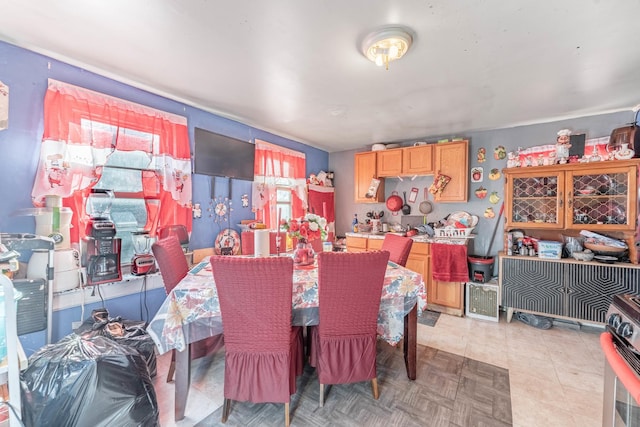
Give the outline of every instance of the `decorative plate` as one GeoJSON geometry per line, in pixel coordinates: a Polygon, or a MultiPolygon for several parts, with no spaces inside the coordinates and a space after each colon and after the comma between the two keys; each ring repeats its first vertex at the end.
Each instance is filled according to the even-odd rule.
{"type": "Polygon", "coordinates": [[[236,255],[240,253],[240,237],[236,230],[230,229],[225,229],[219,233],[215,240],[214,249],[214,253],[218,255],[225,254],[230,249],[232,255],[236,255]]]}

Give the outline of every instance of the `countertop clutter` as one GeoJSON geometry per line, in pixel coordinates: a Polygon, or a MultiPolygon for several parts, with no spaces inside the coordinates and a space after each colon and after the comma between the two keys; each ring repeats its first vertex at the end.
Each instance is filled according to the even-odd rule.
{"type": "MultiPolygon", "coordinates": [[[[459,245],[466,245],[467,243],[466,238],[450,238],[430,237],[424,234],[418,234],[410,237],[414,242],[431,243],[445,243],[459,245]]],[[[359,233],[348,232],[344,234],[348,237],[355,237],[371,239],[376,240],[383,240],[387,233],[357,232],[359,233]]],[[[394,234],[403,236],[406,234],[403,232],[390,232],[390,234],[394,234]]],[[[472,235],[467,238],[472,238],[476,236],[472,235]]]]}

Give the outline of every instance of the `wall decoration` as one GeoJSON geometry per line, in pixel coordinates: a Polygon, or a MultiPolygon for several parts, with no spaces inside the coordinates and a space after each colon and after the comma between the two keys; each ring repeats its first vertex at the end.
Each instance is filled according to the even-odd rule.
{"type": "Polygon", "coordinates": [[[201,218],[202,216],[202,211],[200,203],[195,203],[192,209],[193,213],[193,217],[194,219],[201,218]]]}
{"type": "Polygon", "coordinates": [[[490,203],[494,204],[498,203],[501,199],[496,190],[490,193],[489,199],[490,203]]]}
{"type": "Polygon", "coordinates": [[[482,182],[484,178],[483,175],[483,168],[481,167],[473,167],[471,170],[471,182],[477,183],[478,182],[482,182]]]}
{"type": "Polygon", "coordinates": [[[495,147],[494,152],[494,158],[497,160],[504,160],[506,157],[506,151],[505,147],[500,145],[500,146],[495,147]]]}
{"type": "Polygon", "coordinates": [[[488,191],[487,189],[481,186],[474,191],[475,196],[479,199],[483,199],[487,197],[488,191]]]}
{"type": "Polygon", "coordinates": [[[483,216],[486,218],[487,218],[491,219],[495,217],[495,213],[492,207],[487,207],[484,212],[483,216]]]}
{"type": "Polygon", "coordinates": [[[501,173],[499,169],[498,168],[494,168],[490,170],[489,179],[491,180],[495,180],[493,181],[500,179],[501,175],[501,173]]]}
{"type": "Polygon", "coordinates": [[[478,149],[477,154],[477,161],[480,163],[482,163],[486,161],[486,149],[482,147],[478,149]]]}
{"type": "Polygon", "coordinates": [[[8,122],[9,100],[9,87],[0,81],[0,130],[8,129],[8,122]]]}
{"type": "Polygon", "coordinates": [[[243,194],[241,197],[242,205],[243,208],[245,208],[249,206],[249,198],[247,194],[243,194]]]}
{"type": "Polygon", "coordinates": [[[372,179],[370,185],[366,194],[365,195],[366,198],[375,198],[377,194],[379,186],[381,181],[379,179],[373,178],[372,179]]]}

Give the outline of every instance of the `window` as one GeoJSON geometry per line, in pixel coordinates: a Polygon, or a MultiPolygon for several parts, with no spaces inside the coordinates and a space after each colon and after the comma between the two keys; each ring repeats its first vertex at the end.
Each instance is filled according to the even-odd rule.
{"type": "Polygon", "coordinates": [[[182,223],[191,231],[191,162],[186,119],[181,117],[56,81],[50,80],[45,99],[45,126],[38,170],[32,194],[35,206],[42,206],[46,195],[62,196],[64,206],[70,207],[74,213],[72,221],[71,241],[77,243],[84,237],[87,222],[86,199],[92,188],[113,190],[115,195],[109,215],[116,224],[117,236],[122,238],[121,263],[129,264],[134,252],[131,231],[148,230],[153,237],[159,227],[182,223]]]}
{"type": "Polygon", "coordinates": [[[281,212],[281,219],[296,218],[304,215],[307,204],[306,181],[305,177],[306,171],[306,162],[304,153],[299,152],[262,141],[256,140],[254,181],[253,190],[253,209],[256,214],[256,218],[263,221],[269,228],[277,229],[277,213],[281,212]]]}

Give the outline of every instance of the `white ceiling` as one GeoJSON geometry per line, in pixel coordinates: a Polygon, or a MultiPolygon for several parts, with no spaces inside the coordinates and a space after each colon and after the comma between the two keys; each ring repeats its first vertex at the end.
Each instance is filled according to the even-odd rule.
{"type": "Polygon", "coordinates": [[[630,109],[640,102],[640,48],[636,47],[640,9],[639,0],[566,0],[546,1],[524,0],[432,0],[324,0],[320,1],[278,0],[263,1],[181,0],[3,0],[0,5],[0,39],[215,113],[331,152],[360,147],[376,142],[414,140],[429,136],[457,136],[473,130],[492,129],[630,109]],[[386,25],[406,25],[416,33],[413,45],[403,60],[391,63],[389,71],[377,67],[361,55],[359,42],[368,32],[386,25]]]}

